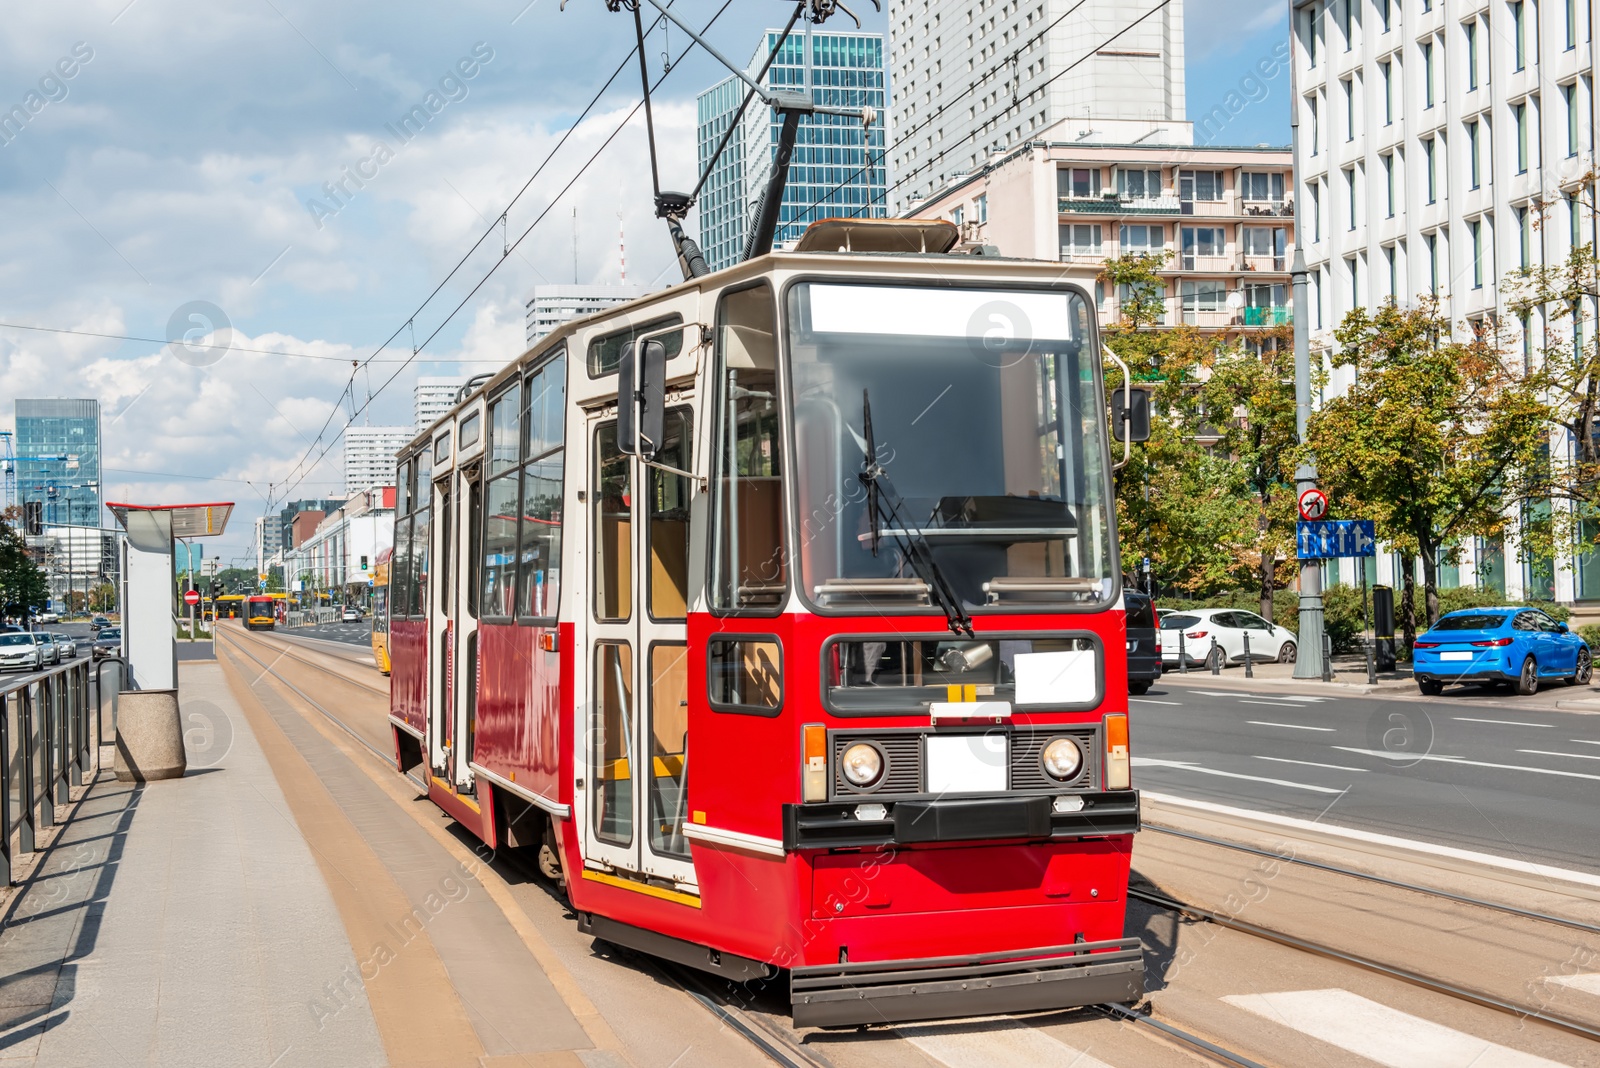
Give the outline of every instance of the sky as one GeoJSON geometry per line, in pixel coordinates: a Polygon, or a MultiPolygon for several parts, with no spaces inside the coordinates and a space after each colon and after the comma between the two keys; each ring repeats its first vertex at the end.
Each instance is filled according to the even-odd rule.
{"type": "MultiPolygon", "coordinates": [[[[251,526],[268,501],[337,495],[343,486],[338,434],[347,423],[408,424],[415,376],[494,370],[524,351],[523,304],[533,284],[618,281],[619,229],[626,234],[628,282],[665,284],[676,272],[663,227],[653,217],[642,115],[625,122],[640,93],[635,60],[573,125],[633,45],[632,17],[599,1],[473,0],[423,6],[356,0],[245,0],[222,6],[169,0],[82,0],[10,7],[1,52],[0,162],[0,428],[11,427],[12,397],[97,397],[103,409],[103,499],[151,503],[236,500],[230,532],[209,542],[207,554],[252,567],[251,526]]],[[[1228,118],[1198,140],[1230,144],[1288,143],[1287,75],[1261,82],[1253,70],[1288,34],[1282,0],[1176,0],[1185,4],[1188,99],[1191,116],[1222,106],[1228,118]]],[[[651,78],[664,76],[654,111],[664,188],[687,188],[695,181],[694,96],[725,73],[698,49],[680,61],[687,35],[657,29],[646,42],[651,78]]],[[[763,29],[788,13],[782,0],[730,0],[707,35],[730,59],[745,61],[763,29]]],[[[723,0],[676,0],[674,12],[703,27],[723,0]]],[[[887,19],[864,0],[850,4],[870,30],[884,31],[887,19]]]]}

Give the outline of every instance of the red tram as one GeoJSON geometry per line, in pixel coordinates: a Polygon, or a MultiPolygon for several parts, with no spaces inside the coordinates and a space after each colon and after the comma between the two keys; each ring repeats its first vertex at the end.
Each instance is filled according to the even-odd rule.
{"type": "MultiPolygon", "coordinates": [[[[1091,301],[1049,264],[969,255],[844,253],[838,230],[820,223],[797,245],[563,326],[489,380],[402,452],[390,601],[391,719],[399,770],[424,767],[432,799],[491,846],[528,846],[566,887],[582,928],[607,940],[740,980],[789,971],[795,1023],[831,1026],[1044,1009],[1139,998],[1144,984],[1140,942],[1123,936],[1129,855],[1140,812],[1130,773],[1124,624],[1099,343],[1091,301]]],[[[884,223],[914,247],[951,245],[946,223],[884,223]]]]}

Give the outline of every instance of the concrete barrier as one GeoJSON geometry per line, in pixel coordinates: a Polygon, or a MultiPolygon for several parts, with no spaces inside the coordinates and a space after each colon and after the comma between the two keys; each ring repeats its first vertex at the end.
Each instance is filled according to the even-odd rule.
{"type": "Polygon", "coordinates": [[[128,690],[120,694],[117,715],[117,731],[114,770],[117,780],[125,782],[150,781],[184,776],[187,764],[177,690],[173,689],[128,690]]]}

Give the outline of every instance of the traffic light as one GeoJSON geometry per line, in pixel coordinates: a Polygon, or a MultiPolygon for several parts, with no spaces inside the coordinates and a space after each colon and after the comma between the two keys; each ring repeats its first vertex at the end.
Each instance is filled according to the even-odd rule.
{"type": "Polygon", "coordinates": [[[38,536],[43,534],[43,501],[25,501],[23,507],[23,513],[25,533],[31,536],[38,536]]]}
{"type": "Polygon", "coordinates": [[[223,590],[223,582],[219,579],[213,579],[210,584],[210,594],[213,599],[222,594],[223,590]]]}

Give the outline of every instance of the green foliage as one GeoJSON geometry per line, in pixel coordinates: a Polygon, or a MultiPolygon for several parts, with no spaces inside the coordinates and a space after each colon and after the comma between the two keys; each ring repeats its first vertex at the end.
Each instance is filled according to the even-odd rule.
{"type": "Polygon", "coordinates": [[[1564,622],[1570,619],[1571,607],[1552,602],[1510,601],[1503,592],[1493,588],[1473,587],[1455,587],[1439,591],[1439,614],[1465,609],[1502,606],[1510,604],[1527,605],[1539,608],[1557,621],[1564,622]]]}
{"type": "Polygon", "coordinates": [[[49,592],[45,573],[27,555],[23,536],[8,523],[0,522],[0,613],[19,616],[29,609],[42,609],[49,604],[49,592]]]}
{"type": "Polygon", "coordinates": [[[1577,633],[1587,644],[1593,650],[1600,650],[1600,624],[1587,624],[1578,628],[1577,633]]]}

